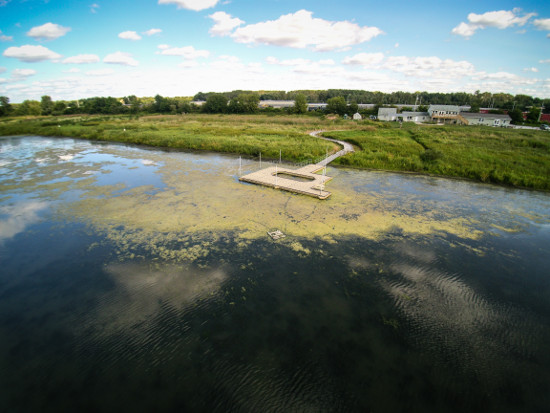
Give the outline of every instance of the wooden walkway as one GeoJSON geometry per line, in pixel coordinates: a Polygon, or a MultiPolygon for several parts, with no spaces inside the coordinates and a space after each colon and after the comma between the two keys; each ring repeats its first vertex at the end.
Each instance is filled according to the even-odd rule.
{"type": "Polygon", "coordinates": [[[240,181],[262,185],[301,194],[312,196],[321,199],[326,199],[332,194],[325,190],[325,184],[333,178],[315,172],[318,172],[335,159],[346,154],[354,151],[352,145],[348,143],[319,136],[323,131],[310,132],[311,136],[317,137],[334,142],[343,146],[343,149],[328,157],[322,161],[315,164],[311,164],[298,169],[294,169],[282,168],[277,165],[266,168],[243,176],[239,178],[240,181]]]}

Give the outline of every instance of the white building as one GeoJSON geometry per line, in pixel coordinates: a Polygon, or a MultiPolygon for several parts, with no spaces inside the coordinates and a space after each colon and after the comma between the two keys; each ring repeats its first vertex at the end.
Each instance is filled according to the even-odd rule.
{"type": "Polygon", "coordinates": [[[429,105],[428,112],[431,118],[431,120],[441,124],[441,123],[445,124],[447,123],[452,124],[463,123],[462,119],[460,118],[461,108],[455,105],[429,105]]]}
{"type": "Polygon", "coordinates": [[[393,121],[397,120],[397,109],[395,108],[379,108],[378,113],[378,119],[382,121],[393,121]]]}
{"type": "Polygon", "coordinates": [[[505,114],[498,114],[476,113],[462,112],[461,115],[464,119],[466,121],[465,124],[470,125],[480,125],[500,127],[509,127],[511,123],[511,119],[509,115],[505,114]]]}
{"type": "Polygon", "coordinates": [[[428,112],[415,112],[405,111],[398,115],[399,119],[406,122],[428,122],[432,119],[431,118],[428,112]]]}

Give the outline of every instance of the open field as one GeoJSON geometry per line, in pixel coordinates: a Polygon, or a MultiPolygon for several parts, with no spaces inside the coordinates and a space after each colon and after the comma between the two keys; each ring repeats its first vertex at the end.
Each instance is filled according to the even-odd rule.
{"type": "Polygon", "coordinates": [[[0,122],[0,135],[26,135],[63,136],[95,140],[112,141],[178,149],[226,152],[255,157],[278,159],[280,149],[284,160],[302,162],[322,157],[327,150],[331,152],[338,149],[334,144],[308,136],[307,131],[326,129],[325,136],[348,141],[361,150],[337,160],[336,164],[360,168],[415,172],[472,179],[479,181],[550,191],[550,133],[544,131],[503,129],[480,127],[420,125],[404,123],[401,129],[397,123],[337,121],[308,116],[226,115],[196,115],[178,116],[97,116],[22,118],[4,119],[0,122]]]}

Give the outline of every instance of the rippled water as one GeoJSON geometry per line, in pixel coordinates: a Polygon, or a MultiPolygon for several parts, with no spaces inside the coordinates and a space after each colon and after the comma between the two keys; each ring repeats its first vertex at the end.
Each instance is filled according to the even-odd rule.
{"type": "MultiPolygon", "coordinates": [[[[331,199],[323,201],[240,183],[237,179],[239,159],[224,155],[179,153],[67,139],[29,137],[0,139],[0,411],[182,411],[243,412],[546,411],[550,402],[550,279],[550,195],[429,177],[329,168],[331,199]],[[287,237],[274,243],[266,232],[281,228],[287,237]]],[[[258,164],[247,160],[244,171],[258,169],[258,164]]]]}

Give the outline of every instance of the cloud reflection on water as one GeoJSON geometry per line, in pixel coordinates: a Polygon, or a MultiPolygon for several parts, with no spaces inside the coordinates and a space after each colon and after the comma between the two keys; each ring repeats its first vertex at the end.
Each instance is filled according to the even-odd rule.
{"type": "Polygon", "coordinates": [[[39,213],[47,207],[47,203],[38,201],[25,201],[14,205],[0,206],[0,242],[7,240],[24,231],[29,226],[40,221],[39,213]]]}
{"type": "Polygon", "coordinates": [[[149,320],[153,320],[164,309],[169,308],[173,310],[182,311],[188,308],[199,307],[218,294],[228,276],[224,268],[208,269],[201,269],[194,266],[158,265],[152,265],[148,263],[127,262],[110,264],[105,267],[105,271],[115,283],[117,287],[103,297],[100,304],[99,318],[91,323],[99,323],[105,332],[110,333],[117,330],[126,330],[149,320]]]}

